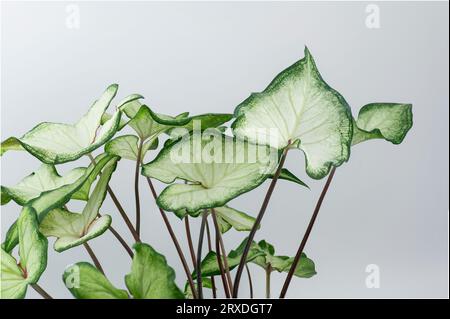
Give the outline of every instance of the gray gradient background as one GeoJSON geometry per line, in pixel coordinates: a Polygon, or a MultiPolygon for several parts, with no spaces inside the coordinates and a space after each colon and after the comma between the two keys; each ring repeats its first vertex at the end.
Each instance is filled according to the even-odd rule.
{"type": "MultiPolygon", "coordinates": [[[[338,169],[305,252],[316,262],[318,275],[310,279],[294,279],[288,297],[448,297],[448,115],[449,110],[448,77],[448,3],[379,3],[381,11],[381,29],[367,29],[364,24],[366,3],[124,3],[118,2],[80,3],[81,23],[79,30],[67,29],[65,3],[48,3],[2,3],[1,78],[1,137],[19,136],[41,121],[73,122],[82,115],[109,83],[120,83],[119,98],[137,92],[144,95],[148,104],[161,113],[175,114],[188,110],[196,114],[204,112],[229,112],[251,92],[263,89],[277,73],[303,56],[304,44],[310,48],[325,80],[344,95],[356,114],[362,105],[377,101],[408,102],[414,105],[414,125],[403,144],[397,147],[382,141],[373,141],[354,147],[350,162],[338,169]],[[381,288],[368,290],[365,285],[367,264],[378,264],[381,272],[381,288]]],[[[257,239],[265,238],[274,244],[280,254],[294,255],[324,181],[313,181],[305,176],[303,155],[299,152],[291,152],[286,166],[309,183],[312,191],[281,181],[277,187],[257,239]]],[[[178,284],[184,287],[184,276],[176,253],[146,186],[142,180],[143,239],[165,255],[176,271],[178,284]]],[[[91,242],[113,283],[124,288],[123,276],[129,271],[129,258],[110,234],[91,242]]],[[[61,275],[66,265],[89,258],[81,247],[59,254],[50,249],[48,268],[40,282],[53,296],[71,297],[62,282],[61,275]]],[[[37,160],[25,153],[11,152],[2,158],[2,184],[12,185],[39,165],[37,160]]],[[[129,213],[134,217],[133,163],[123,159],[111,184],[129,213]]],[[[232,206],[255,215],[268,186],[267,182],[256,190],[233,201],[232,206]]],[[[1,208],[1,229],[3,234],[19,213],[19,206],[11,203],[1,208]]],[[[113,215],[113,224],[130,240],[127,231],[111,201],[107,199],[101,212],[113,215]]],[[[257,296],[262,296],[264,289],[264,272],[256,266],[252,266],[257,296]]],[[[229,232],[225,237],[227,249],[235,247],[243,238],[243,233],[229,232]]],[[[285,276],[277,273],[273,275],[273,294],[278,294],[285,276]]],[[[185,242],[183,227],[173,215],[169,217],[181,241],[185,242]]],[[[247,280],[244,273],[241,296],[248,296],[247,280]]],[[[72,165],[62,165],[57,168],[63,173],[72,165]]],[[[26,297],[38,297],[31,289],[26,297]]],[[[78,165],[87,164],[83,158],[78,165]]]]}

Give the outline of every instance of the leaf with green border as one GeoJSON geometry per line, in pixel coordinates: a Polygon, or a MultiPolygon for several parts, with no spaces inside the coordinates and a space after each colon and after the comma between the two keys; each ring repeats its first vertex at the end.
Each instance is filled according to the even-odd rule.
{"type": "Polygon", "coordinates": [[[328,174],[332,166],[339,166],[349,159],[352,135],[352,117],[350,108],[344,98],[336,91],[327,85],[320,75],[312,56],[307,48],[305,48],[305,57],[279,74],[275,78],[263,92],[252,94],[236,108],[235,115],[236,119],[232,125],[233,132],[239,137],[246,138],[256,143],[264,141],[273,147],[281,149],[287,146],[291,142],[300,141],[296,144],[303,151],[306,157],[306,171],[311,178],[320,179],[328,174]]]}
{"type": "Polygon", "coordinates": [[[354,127],[352,145],[354,145],[372,139],[384,139],[393,143],[394,144],[400,144],[403,140],[413,124],[412,104],[384,103],[372,103],[362,107],[359,113],[357,120],[354,120],[354,127]]]}
{"type": "Polygon", "coordinates": [[[14,150],[15,151],[24,151],[24,149],[20,143],[16,138],[12,137],[10,137],[3,141],[0,146],[0,156],[2,156],[5,152],[14,150]]]}
{"type": "MultiPolygon", "coordinates": [[[[124,135],[115,138],[106,143],[105,148],[105,152],[111,155],[115,155],[123,158],[136,161],[138,154],[138,148],[139,138],[134,135],[124,135]]],[[[141,161],[143,160],[147,151],[150,150],[156,149],[158,145],[158,138],[152,139],[146,141],[143,145],[141,153],[141,161]]]]}
{"type": "MultiPolygon", "coordinates": [[[[80,188],[94,175],[98,175],[103,167],[111,161],[116,161],[118,157],[112,156],[100,156],[98,162],[94,165],[89,166],[84,175],[72,184],[65,185],[59,188],[52,190],[43,192],[40,196],[28,202],[26,207],[32,207],[37,213],[39,223],[51,210],[63,207],[80,188]]],[[[13,224],[7,232],[5,241],[2,245],[3,249],[9,252],[17,245],[19,239],[17,229],[17,224],[13,224]]]]}
{"type": "Polygon", "coordinates": [[[125,276],[125,281],[128,288],[133,297],[137,299],[180,299],[184,298],[184,295],[175,283],[175,271],[168,265],[165,257],[154,250],[150,245],[142,243],[136,243],[134,246],[135,253],[132,264],[131,273],[125,276]]]}
{"type": "Polygon", "coordinates": [[[63,281],[66,286],[74,297],[78,299],[128,299],[129,297],[127,291],[114,287],[111,283],[97,268],[86,262],[80,262],[67,267],[63,275],[63,281]]]}
{"type": "Polygon", "coordinates": [[[45,122],[38,125],[21,137],[16,139],[28,152],[43,162],[49,164],[54,164],[63,163],[75,160],[86,154],[91,152],[109,140],[114,135],[118,128],[121,116],[121,112],[117,110],[110,120],[101,125],[101,118],[116,94],[119,85],[113,84],[108,87],[101,97],[97,100],[86,114],[74,125],[70,124],[53,123],[45,122]]]}
{"type": "Polygon", "coordinates": [[[20,259],[19,264],[15,258],[1,248],[1,264],[0,297],[3,299],[20,299],[25,297],[28,285],[37,283],[45,269],[47,264],[47,240],[38,230],[38,222],[36,212],[32,207],[25,207],[22,212],[18,220],[17,226],[19,239],[19,255],[20,259]]]}
{"type": "MultiPolygon", "coordinates": [[[[293,262],[294,258],[286,256],[276,256],[274,247],[270,244],[265,241],[266,240],[262,240],[257,244],[253,244],[253,249],[259,250],[264,253],[264,254],[254,259],[252,262],[265,269],[266,269],[270,266],[272,270],[275,270],[279,272],[288,272],[293,262]]],[[[309,278],[316,274],[314,262],[306,256],[306,254],[302,253],[299,263],[296,268],[294,275],[298,277],[305,278],[309,278]]]]}
{"type": "Polygon", "coordinates": [[[42,164],[36,171],[24,178],[15,186],[9,187],[1,186],[2,205],[4,204],[4,199],[8,201],[12,199],[19,205],[24,206],[29,201],[38,197],[43,192],[55,189],[65,185],[73,183],[85,174],[86,168],[82,167],[73,169],[63,176],[60,176],[53,165],[47,164],[42,164]]]}
{"type": "MultiPolygon", "coordinates": [[[[202,277],[206,277],[218,275],[220,274],[220,269],[217,261],[217,257],[216,252],[210,251],[201,262],[201,269],[202,277]]],[[[247,241],[247,237],[235,250],[230,251],[227,258],[229,269],[231,270],[238,266],[242,256],[247,241]]],[[[260,249],[252,245],[248,254],[246,262],[251,262],[256,258],[264,255],[264,252],[260,249]]],[[[194,279],[197,277],[195,270],[192,274],[194,279]]]]}
{"type": "Polygon", "coordinates": [[[54,249],[59,252],[75,247],[101,235],[108,229],[111,224],[111,217],[108,215],[104,215],[98,218],[99,210],[106,196],[107,187],[111,177],[116,168],[118,157],[115,161],[111,161],[102,171],[100,178],[84,208],[81,214],[70,212],[64,209],[58,208],[50,211],[40,224],[40,232],[47,237],[56,237],[57,239],[54,245],[54,249]]]}
{"type": "Polygon", "coordinates": [[[259,186],[271,174],[275,171],[278,161],[279,152],[266,146],[260,146],[248,143],[222,134],[215,129],[209,129],[211,133],[186,135],[176,142],[164,147],[155,159],[150,163],[143,165],[142,174],[148,177],[155,178],[165,183],[171,183],[178,179],[190,182],[186,184],[173,184],[164,189],[157,199],[158,206],[168,211],[176,211],[184,208],[189,212],[196,212],[202,209],[224,206],[228,201],[259,186]]]}

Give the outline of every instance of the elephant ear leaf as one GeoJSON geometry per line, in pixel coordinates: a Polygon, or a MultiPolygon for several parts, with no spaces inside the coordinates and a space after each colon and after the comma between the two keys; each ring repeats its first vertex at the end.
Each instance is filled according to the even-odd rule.
{"type": "Polygon", "coordinates": [[[19,205],[24,206],[29,201],[38,197],[41,193],[58,188],[65,185],[74,183],[78,179],[84,175],[86,168],[81,167],[73,169],[63,176],[60,176],[53,165],[47,164],[42,164],[39,169],[23,179],[15,186],[11,187],[1,186],[2,205],[12,199],[19,205]]]}
{"type": "Polygon", "coordinates": [[[75,124],[65,124],[44,122],[38,125],[21,137],[16,139],[16,142],[20,143],[23,148],[43,162],[49,164],[54,164],[63,163],[75,160],[101,146],[113,136],[119,127],[121,113],[118,109],[111,118],[101,125],[101,119],[117,92],[118,86],[114,84],[108,87],[101,97],[95,102],[87,113],[75,124]]]}
{"type": "Polygon", "coordinates": [[[63,275],[63,282],[75,298],[80,299],[129,299],[128,293],[124,290],[119,289],[113,286],[111,283],[97,268],[86,262],[79,262],[66,268],[66,269],[63,275]]]}
{"type": "Polygon", "coordinates": [[[372,103],[361,108],[357,120],[354,121],[354,127],[352,145],[354,145],[372,139],[384,139],[393,143],[394,144],[400,144],[403,140],[413,124],[412,105],[410,104],[382,103],[372,103]]]}
{"type": "MultiPolygon", "coordinates": [[[[219,207],[215,208],[216,216],[217,214],[219,226],[222,224],[226,224],[222,226],[226,231],[231,227],[238,231],[250,231],[254,225],[255,219],[251,216],[245,213],[235,209],[228,206],[219,207]],[[225,226],[228,225],[229,227],[225,226]]],[[[226,232],[221,229],[221,233],[226,232]]]]}
{"type": "Polygon", "coordinates": [[[99,217],[99,210],[105,198],[108,184],[112,174],[115,170],[118,158],[115,158],[115,160],[109,163],[103,170],[101,176],[94,189],[81,214],[70,212],[64,209],[58,208],[49,212],[40,224],[40,231],[47,237],[53,236],[57,238],[53,248],[57,251],[61,252],[84,243],[103,234],[109,227],[111,223],[111,217],[107,215],[99,217]]]}
{"type": "Polygon", "coordinates": [[[352,118],[350,108],[342,96],[324,82],[309,51],[305,48],[305,57],[279,74],[275,78],[263,92],[253,94],[239,105],[235,111],[236,119],[232,126],[234,132],[238,137],[246,138],[256,143],[264,136],[264,141],[273,147],[281,149],[287,146],[291,142],[291,147],[295,145],[303,151],[306,157],[306,171],[311,178],[320,179],[327,175],[332,166],[338,166],[348,160],[350,153],[350,145],[352,137],[352,118]],[[265,132],[260,131],[265,128],[265,132]]]}
{"type": "MultiPolygon", "coordinates": [[[[106,153],[111,155],[115,155],[123,158],[136,161],[138,156],[138,148],[139,138],[134,135],[124,135],[115,138],[106,143],[105,148],[106,153]]],[[[141,153],[141,161],[142,161],[147,151],[152,149],[156,149],[158,145],[158,138],[150,139],[144,142],[141,153]]]]}
{"type": "Polygon", "coordinates": [[[135,299],[183,299],[184,295],[180,289],[175,285],[175,272],[167,263],[165,257],[157,252],[149,245],[142,243],[138,243],[134,244],[135,254],[133,258],[131,272],[125,278],[126,285],[135,299]]]}
{"type": "Polygon", "coordinates": [[[259,146],[218,133],[214,129],[213,139],[206,139],[194,134],[184,136],[179,141],[166,145],[153,161],[143,166],[142,175],[155,178],[165,183],[171,183],[178,179],[190,182],[186,184],[174,184],[167,187],[160,195],[157,200],[159,206],[168,211],[176,211],[184,208],[189,212],[197,212],[198,210],[223,206],[230,200],[259,186],[275,170],[278,160],[278,151],[274,151],[265,146],[259,146]],[[251,153],[260,155],[252,159],[247,155],[251,153]],[[211,159],[211,153],[215,153],[211,159]]]}
{"type": "Polygon", "coordinates": [[[15,299],[24,298],[28,285],[37,283],[47,264],[47,240],[38,230],[38,222],[35,210],[29,207],[24,207],[18,220],[19,246],[20,244],[19,255],[19,262],[11,255],[1,249],[1,281],[0,297],[3,299],[15,299]]]}

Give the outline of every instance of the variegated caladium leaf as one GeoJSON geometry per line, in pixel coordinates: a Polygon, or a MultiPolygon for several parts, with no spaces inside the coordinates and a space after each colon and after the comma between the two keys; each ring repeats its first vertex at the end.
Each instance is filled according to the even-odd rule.
{"type": "Polygon", "coordinates": [[[320,179],[328,174],[332,166],[339,166],[349,159],[350,151],[350,146],[352,138],[352,117],[349,105],[341,95],[324,82],[308,49],[305,48],[305,57],[277,75],[264,91],[252,94],[236,108],[235,113],[236,119],[232,125],[233,130],[236,135],[254,142],[261,142],[261,139],[273,147],[281,149],[292,143],[290,147],[296,146],[302,150],[306,157],[306,171],[311,178],[320,179]]]}
{"type": "Polygon", "coordinates": [[[22,146],[19,141],[15,138],[14,137],[10,137],[3,141],[0,146],[0,156],[2,156],[5,152],[14,150],[17,151],[22,151],[24,150],[22,146]]]}
{"type": "MultiPolygon", "coordinates": [[[[269,269],[273,271],[283,272],[287,272],[289,271],[294,259],[293,257],[283,256],[279,256],[275,255],[275,250],[273,246],[265,241],[266,240],[261,240],[257,245],[255,242],[253,249],[259,250],[264,253],[251,261],[265,269],[269,269]]],[[[294,273],[295,276],[303,278],[309,278],[316,274],[314,262],[306,256],[306,254],[302,253],[300,260],[298,264],[294,273]]]]}
{"type": "Polygon", "coordinates": [[[412,105],[410,104],[386,103],[372,103],[362,107],[356,120],[354,120],[354,127],[352,145],[355,145],[362,142],[373,139],[384,139],[393,143],[394,144],[400,144],[403,140],[413,124],[412,105]]]}
{"type": "Polygon", "coordinates": [[[100,98],[95,102],[87,113],[75,124],[66,124],[45,122],[38,125],[21,137],[16,139],[15,143],[19,143],[23,148],[43,162],[49,164],[54,164],[63,163],[75,160],[86,154],[90,153],[109,140],[115,133],[119,126],[121,115],[120,110],[117,110],[110,119],[101,126],[101,119],[117,92],[118,85],[114,84],[109,86],[100,98]]]}
{"type": "MultiPolygon", "coordinates": [[[[217,261],[217,257],[216,252],[210,251],[201,262],[201,268],[202,278],[211,276],[220,275],[220,269],[217,261]]],[[[235,250],[230,251],[227,258],[228,264],[230,270],[234,269],[239,263],[241,259],[247,241],[247,237],[235,250]]],[[[252,245],[248,254],[246,261],[247,263],[252,261],[256,258],[265,255],[263,251],[254,245],[252,245]]],[[[196,277],[196,272],[192,273],[194,280],[196,277]]]]}
{"type": "Polygon", "coordinates": [[[167,263],[165,257],[153,249],[150,245],[142,243],[136,243],[134,246],[135,254],[132,263],[131,272],[125,276],[125,281],[128,288],[133,297],[137,299],[183,299],[184,295],[175,283],[175,272],[167,263]]]}
{"type": "MultiPolygon", "coordinates": [[[[123,158],[136,161],[138,156],[139,150],[139,138],[134,135],[124,135],[115,138],[106,143],[105,148],[105,152],[111,155],[115,155],[123,158]]],[[[141,161],[142,161],[147,151],[156,149],[158,145],[158,138],[154,139],[150,139],[144,142],[141,152],[141,161]]]]}
{"type": "Polygon", "coordinates": [[[113,159],[102,171],[100,178],[95,187],[81,214],[70,212],[61,208],[54,209],[48,213],[42,221],[39,228],[42,234],[47,237],[56,237],[54,248],[56,251],[61,252],[84,243],[103,234],[108,229],[111,224],[111,217],[108,215],[104,215],[98,218],[99,210],[105,198],[107,187],[113,172],[115,171],[118,158],[113,159]]]}
{"type": "Polygon", "coordinates": [[[0,299],[15,299],[24,298],[27,290],[28,285],[37,283],[47,264],[47,239],[38,231],[38,222],[36,212],[32,207],[24,207],[18,220],[19,252],[19,262],[2,248],[1,252],[0,299]]]}
{"type": "MultiPolygon", "coordinates": [[[[104,156],[100,155],[96,164],[93,164],[88,167],[84,175],[71,184],[64,185],[56,189],[43,192],[40,196],[28,202],[24,209],[29,206],[35,210],[37,213],[39,224],[49,212],[54,209],[63,207],[71,199],[74,194],[84,187],[87,182],[93,179],[93,176],[97,176],[103,168],[111,161],[116,161],[117,157],[108,155],[104,156]]],[[[2,247],[5,251],[9,252],[18,244],[19,236],[17,229],[17,223],[14,223],[7,232],[5,241],[2,245],[2,247]]]]}
{"type": "MultiPolygon", "coordinates": [[[[222,234],[226,232],[233,227],[236,231],[250,231],[255,221],[255,218],[243,212],[225,205],[226,206],[218,207],[214,208],[217,218],[219,226],[222,234]]],[[[183,219],[187,215],[193,217],[197,217],[202,214],[203,210],[198,211],[193,213],[189,213],[186,209],[181,209],[174,212],[174,213],[178,218],[183,219]]],[[[207,209],[207,213],[211,213],[211,209],[207,209]]]]}
{"type": "MultiPolygon", "coordinates": [[[[187,281],[185,285],[184,294],[186,299],[194,299],[192,291],[188,282],[187,281]]],[[[203,278],[202,276],[202,287],[205,288],[213,289],[212,281],[211,278],[207,277],[203,278]]],[[[196,282],[194,283],[196,290],[198,286],[198,285],[196,282]]]]}
{"type": "Polygon", "coordinates": [[[82,167],[73,169],[63,176],[60,176],[53,165],[47,164],[42,164],[39,169],[23,179],[15,186],[9,187],[5,186],[1,186],[1,190],[2,206],[12,199],[19,205],[24,206],[29,201],[38,197],[43,192],[55,189],[65,185],[73,183],[85,174],[86,168],[82,167]]]}
{"type": "Polygon", "coordinates": [[[217,130],[209,129],[204,133],[185,135],[178,141],[165,146],[153,161],[143,166],[142,175],[155,178],[165,183],[172,183],[179,178],[189,184],[173,184],[164,189],[157,200],[159,206],[168,211],[176,211],[184,208],[189,212],[196,212],[202,209],[222,207],[230,200],[257,187],[275,171],[278,161],[279,152],[264,145],[257,145],[224,135],[217,130]]]}
{"type": "Polygon", "coordinates": [[[94,266],[86,262],[80,262],[67,267],[63,275],[63,282],[75,298],[80,299],[128,299],[129,297],[127,291],[117,288],[94,266]]]}

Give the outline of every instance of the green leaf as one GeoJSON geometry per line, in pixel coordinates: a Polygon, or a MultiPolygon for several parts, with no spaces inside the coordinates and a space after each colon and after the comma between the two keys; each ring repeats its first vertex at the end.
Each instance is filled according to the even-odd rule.
{"type": "MultiPolygon", "coordinates": [[[[275,256],[275,248],[264,240],[263,240],[258,243],[253,245],[252,249],[258,250],[264,254],[254,259],[252,262],[256,264],[265,269],[266,269],[270,266],[273,271],[275,270],[279,272],[289,272],[289,271],[294,259],[293,257],[283,256],[275,256]]],[[[298,277],[305,278],[309,278],[316,274],[314,262],[306,256],[306,254],[302,253],[299,263],[296,268],[294,275],[298,277]]]]}
{"type": "Polygon", "coordinates": [[[111,284],[111,283],[97,268],[86,262],[80,262],[66,268],[66,269],[63,275],[63,282],[75,298],[80,299],[129,299],[128,293],[124,290],[118,289],[111,284]]]}
{"type": "MultiPolygon", "coordinates": [[[[287,169],[283,167],[278,178],[281,179],[293,182],[305,187],[309,188],[310,187],[287,169]]],[[[273,175],[270,177],[273,178],[273,175]]]]}
{"type": "Polygon", "coordinates": [[[218,218],[223,220],[231,226],[238,231],[250,231],[254,224],[255,220],[256,219],[242,212],[227,206],[218,207],[214,209],[218,218]]]}
{"type": "Polygon", "coordinates": [[[63,163],[75,160],[101,146],[113,136],[118,128],[121,116],[121,111],[116,111],[110,120],[101,125],[101,118],[105,111],[116,94],[118,86],[114,84],[108,87],[100,99],[96,101],[87,113],[74,125],[68,124],[53,123],[45,122],[38,125],[21,137],[17,139],[14,143],[18,142],[30,153],[43,162],[49,164],[54,164],[63,163]]]}
{"type": "Polygon", "coordinates": [[[2,205],[11,199],[23,207],[28,201],[38,197],[43,192],[55,189],[67,184],[71,184],[84,175],[86,168],[81,167],[73,169],[63,176],[60,176],[53,165],[47,164],[42,164],[39,169],[23,179],[15,186],[11,187],[1,186],[2,201],[2,205]]]}
{"type": "Polygon", "coordinates": [[[413,124],[412,105],[410,104],[382,103],[374,103],[363,106],[359,112],[358,119],[354,123],[354,128],[352,145],[355,145],[361,142],[372,139],[384,139],[393,143],[394,144],[400,144],[403,140],[413,124]]]}
{"type": "Polygon", "coordinates": [[[116,168],[117,158],[114,161],[110,162],[103,170],[100,178],[87,203],[81,214],[75,213],[59,208],[50,211],[40,224],[40,231],[47,237],[53,236],[57,238],[53,248],[57,251],[60,252],[82,244],[102,234],[108,229],[111,224],[111,218],[108,214],[98,218],[99,210],[105,198],[107,187],[113,172],[116,168]]]}
{"type": "MultiPolygon", "coordinates": [[[[74,182],[74,183],[62,186],[56,189],[44,192],[38,197],[28,202],[24,209],[27,207],[31,207],[36,211],[39,221],[42,221],[45,216],[52,210],[64,206],[79,189],[94,175],[97,176],[102,168],[111,161],[117,161],[117,157],[109,156],[99,156],[99,160],[94,164],[88,167],[84,175],[74,182]]],[[[7,251],[11,251],[18,242],[18,234],[15,223],[13,224],[7,233],[5,243],[1,246],[7,251]]]]}
{"type": "Polygon", "coordinates": [[[177,142],[165,146],[153,161],[143,166],[142,175],[155,178],[165,183],[173,183],[177,178],[191,183],[189,184],[174,184],[167,187],[160,195],[157,200],[159,206],[168,211],[176,211],[182,209],[192,212],[207,208],[222,207],[230,200],[259,186],[275,169],[278,162],[278,152],[271,150],[266,146],[258,146],[220,134],[216,130],[212,130],[211,139],[204,138],[206,134],[201,134],[203,138],[198,134],[186,135],[177,142]],[[259,156],[252,159],[248,154],[258,154],[259,156]]]}
{"type": "MultiPolygon", "coordinates": [[[[194,299],[192,291],[188,282],[187,281],[185,285],[184,294],[186,299],[194,299]]],[[[211,289],[213,288],[211,278],[207,277],[203,278],[202,279],[202,287],[211,289]]],[[[197,290],[198,285],[195,281],[194,285],[197,290]]]]}
{"type": "MultiPolygon", "coordinates": [[[[202,276],[206,277],[218,275],[220,274],[220,269],[217,261],[217,257],[216,252],[210,251],[201,262],[201,270],[202,276]]],[[[247,237],[235,250],[230,251],[227,259],[230,270],[234,269],[239,264],[247,241],[247,237]]],[[[256,248],[252,245],[246,260],[247,263],[264,254],[260,249],[256,248]]],[[[196,277],[196,272],[194,270],[193,275],[194,280],[196,277]]]]}
{"type": "Polygon", "coordinates": [[[253,94],[239,105],[235,111],[236,120],[232,125],[233,131],[238,137],[246,138],[254,142],[260,142],[263,135],[267,144],[273,147],[281,149],[287,146],[289,142],[299,141],[298,146],[304,153],[306,157],[306,170],[309,176],[316,179],[322,178],[328,174],[332,166],[339,166],[349,159],[352,134],[352,118],[350,109],[344,98],[336,91],[328,86],[323,80],[309,51],[305,47],[305,57],[279,74],[275,78],[263,92],[253,94]],[[257,131],[265,128],[265,132],[257,131]]]}
{"type": "MultiPolygon", "coordinates": [[[[105,151],[109,154],[136,161],[138,154],[138,148],[139,138],[134,135],[124,135],[113,139],[105,145],[105,151]]],[[[143,145],[141,153],[141,162],[149,149],[153,149],[157,148],[158,142],[158,138],[152,139],[146,141],[143,145]]]]}
{"type": "Polygon", "coordinates": [[[17,226],[20,245],[19,252],[20,262],[18,263],[15,258],[1,248],[1,270],[0,293],[1,299],[13,299],[24,298],[29,284],[37,283],[47,264],[47,239],[39,233],[36,212],[31,207],[25,207],[19,217],[17,226]]]}
{"type": "Polygon", "coordinates": [[[22,151],[24,150],[22,146],[19,141],[15,138],[14,137],[10,137],[2,142],[0,146],[0,156],[1,156],[6,152],[12,150],[18,151],[22,151]]]}
{"type": "Polygon", "coordinates": [[[131,273],[125,276],[125,281],[128,288],[132,295],[137,299],[161,299],[184,298],[184,295],[175,283],[175,272],[167,263],[165,257],[157,252],[149,245],[142,243],[135,243],[134,248],[136,253],[133,258],[131,273]]]}

